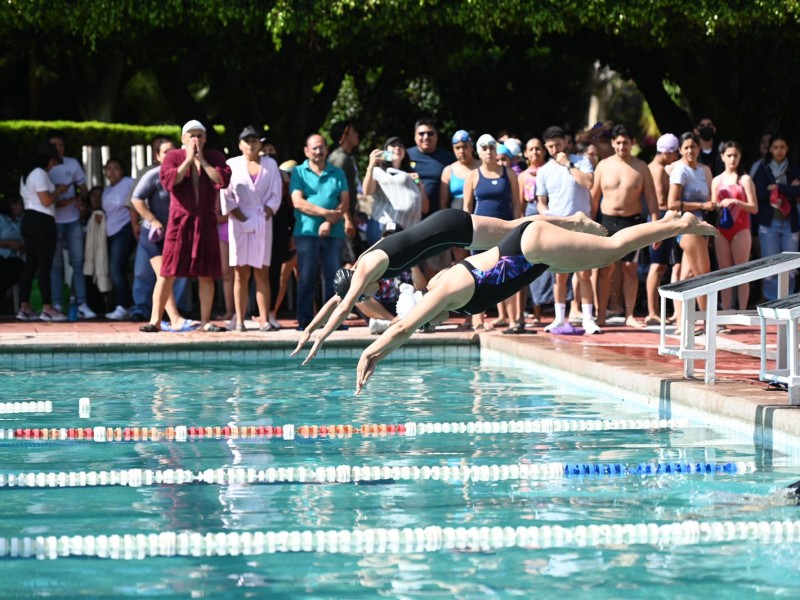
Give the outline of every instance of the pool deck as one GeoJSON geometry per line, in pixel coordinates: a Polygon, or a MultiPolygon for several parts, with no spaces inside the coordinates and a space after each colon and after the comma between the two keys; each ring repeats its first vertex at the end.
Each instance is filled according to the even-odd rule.
{"type": "MultiPolygon", "coordinates": [[[[703,362],[697,361],[695,379],[684,379],[682,362],[674,356],[658,356],[658,327],[636,330],[610,320],[599,336],[552,336],[537,327],[536,332],[510,336],[496,331],[477,333],[455,331],[452,324],[448,330],[427,334],[415,334],[409,343],[425,345],[479,344],[484,347],[565,371],[589,377],[632,391],[742,421],[752,426],[754,435],[760,437],[766,427],[792,435],[800,436],[800,407],[789,406],[786,391],[771,388],[759,380],[759,328],[732,326],[731,333],[717,336],[717,382],[711,386],[703,383],[703,362]]],[[[160,334],[139,333],[139,323],[99,321],[68,323],[19,322],[0,320],[0,352],[30,352],[92,348],[164,348],[176,346],[230,344],[241,346],[293,347],[300,336],[291,320],[281,321],[285,328],[278,332],[260,333],[253,322],[247,322],[251,329],[247,332],[160,334]]],[[[348,330],[335,332],[325,344],[364,347],[376,338],[354,320],[348,330]]],[[[774,353],[775,335],[770,333],[767,341],[774,353]]]]}

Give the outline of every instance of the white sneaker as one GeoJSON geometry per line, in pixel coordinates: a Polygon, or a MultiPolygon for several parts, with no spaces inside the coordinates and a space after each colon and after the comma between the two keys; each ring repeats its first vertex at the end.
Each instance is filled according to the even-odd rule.
{"type": "Polygon", "coordinates": [[[118,304],[114,311],[105,314],[105,317],[110,320],[121,321],[129,319],[129,314],[128,310],[118,304]]]}
{"type": "Polygon", "coordinates": [[[63,313],[62,306],[59,304],[53,304],[52,306],[53,310],[59,313],[63,313]]]}
{"type": "Polygon", "coordinates": [[[89,319],[93,319],[97,317],[96,313],[92,311],[90,307],[86,303],[82,303],[77,307],[77,311],[79,318],[89,319]]]}
{"type": "Polygon", "coordinates": [[[374,335],[378,335],[386,331],[390,327],[391,323],[389,320],[382,319],[378,319],[370,318],[368,328],[370,334],[374,335]]]}
{"type": "Polygon", "coordinates": [[[563,320],[555,320],[552,322],[544,328],[544,331],[547,332],[558,328],[562,326],[567,322],[563,320]]]}
{"type": "Polygon", "coordinates": [[[589,319],[582,322],[582,326],[585,331],[586,335],[597,334],[603,333],[601,329],[596,323],[593,319],[589,319]]]}
{"type": "Polygon", "coordinates": [[[279,330],[282,328],[277,320],[276,315],[275,313],[270,311],[268,314],[268,322],[274,329],[279,330]]]}

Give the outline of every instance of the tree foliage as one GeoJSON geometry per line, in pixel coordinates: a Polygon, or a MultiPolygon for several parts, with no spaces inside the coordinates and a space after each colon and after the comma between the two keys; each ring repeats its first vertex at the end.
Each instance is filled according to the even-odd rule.
{"type": "Polygon", "coordinates": [[[365,128],[397,131],[431,108],[432,97],[439,103],[438,116],[445,122],[480,130],[499,126],[533,131],[551,122],[578,122],[585,111],[591,65],[597,60],[632,79],[643,92],[661,130],[688,128],[697,112],[712,112],[721,130],[748,142],[765,127],[800,128],[793,106],[799,88],[792,75],[800,64],[800,42],[796,33],[800,15],[799,0],[540,0],[463,0],[267,0],[114,0],[7,0],[0,7],[0,34],[7,43],[0,58],[0,72],[19,82],[13,99],[5,101],[6,117],[65,117],[141,121],[144,117],[176,122],[199,116],[235,132],[244,124],[267,125],[280,144],[296,150],[306,133],[322,126],[346,77],[357,93],[365,128]],[[673,101],[674,89],[679,89],[691,115],[673,101]]]}

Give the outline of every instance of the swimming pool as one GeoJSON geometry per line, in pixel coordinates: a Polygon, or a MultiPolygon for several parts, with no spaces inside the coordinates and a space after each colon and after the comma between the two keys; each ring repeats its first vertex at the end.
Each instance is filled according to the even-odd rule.
{"type": "Polygon", "coordinates": [[[795,566],[800,554],[794,525],[798,510],[779,497],[779,489],[800,476],[796,446],[759,447],[748,434],[693,415],[665,414],[657,402],[618,396],[599,386],[587,391],[574,377],[553,379],[469,347],[407,349],[387,364],[362,396],[353,397],[354,350],[301,367],[282,351],[225,349],[155,353],[83,353],[18,356],[0,375],[5,402],[52,404],[52,412],[0,413],[4,462],[0,474],[1,595],[209,597],[226,596],[327,597],[504,597],[565,594],[606,598],[791,595],[800,587],[795,566]],[[79,419],[79,397],[91,398],[91,417],[79,419]],[[33,431],[45,429],[47,439],[33,439],[33,431]],[[779,523],[763,532],[759,523],[779,523]],[[736,541],[737,530],[751,542],[736,541]]]}

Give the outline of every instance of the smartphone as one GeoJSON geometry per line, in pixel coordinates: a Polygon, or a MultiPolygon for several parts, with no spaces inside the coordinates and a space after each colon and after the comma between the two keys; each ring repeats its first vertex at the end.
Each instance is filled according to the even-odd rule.
{"type": "Polygon", "coordinates": [[[385,150],[383,153],[383,160],[387,162],[392,162],[394,153],[390,150],[385,150]]]}

